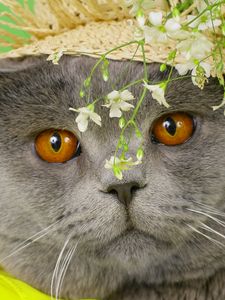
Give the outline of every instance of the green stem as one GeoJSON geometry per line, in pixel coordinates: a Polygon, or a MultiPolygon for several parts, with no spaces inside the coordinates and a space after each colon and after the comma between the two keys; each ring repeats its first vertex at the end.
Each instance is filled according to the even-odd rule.
{"type": "MultiPolygon", "coordinates": [[[[147,89],[148,88],[144,87],[143,91],[139,100],[136,107],[135,108],[132,116],[130,120],[133,122],[134,121],[136,116],[143,101],[145,97],[147,90],[147,89]]],[[[144,43],[145,42],[141,41],[141,46],[143,59],[144,73],[144,81],[146,81],[147,83],[148,80],[147,67],[145,53],[144,47],[144,43]]]]}
{"type": "MultiPolygon", "coordinates": [[[[143,78],[138,80],[137,80],[133,82],[132,82],[125,86],[121,89],[118,91],[122,91],[130,87],[139,83],[143,82],[143,78]]],[[[90,103],[95,105],[98,101],[102,99],[102,96],[97,98],[92,102],[90,103]]]]}
{"type": "Polygon", "coordinates": [[[144,79],[147,81],[148,80],[147,69],[146,59],[145,54],[144,45],[144,41],[140,41],[142,42],[139,42],[141,46],[143,59],[144,71],[144,79]]]}
{"type": "Polygon", "coordinates": [[[147,89],[148,88],[144,87],[142,94],[134,111],[130,120],[128,120],[128,121],[125,125],[121,131],[119,138],[119,141],[118,141],[114,155],[114,165],[115,163],[115,159],[119,149],[119,143],[121,136],[123,136],[124,133],[127,127],[131,125],[134,125],[134,120],[143,101],[145,97],[147,90],[147,89]]]}
{"type": "Polygon", "coordinates": [[[170,81],[174,67],[174,63],[176,56],[177,51],[175,51],[174,54],[172,62],[172,64],[168,77],[166,81],[166,87],[167,85],[171,80],[170,81]]]}
{"type": "Polygon", "coordinates": [[[216,3],[206,7],[202,12],[189,22],[186,24],[184,25],[187,26],[188,26],[195,21],[200,17],[206,12],[209,10],[211,11],[213,7],[218,6],[224,3],[224,1],[223,1],[216,3]]]}
{"type": "MultiPolygon", "coordinates": [[[[170,79],[168,82],[169,82],[175,81],[187,78],[191,78],[193,76],[189,75],[186,75],[182,76],[170,79]]],[[[161,83],[163,82],[159,82],[159,84],[161,83]]]]}
{"type": "Polygon", "coordinates": [[[132,122],[134,121],[136,116],[143,101],[147,92],[147,88],[145,86],[143,90],[143,91],[139,100],[136,107],[135,108],[133,112],[132,116],[130,120],[132,122]]]}
{"type": "MultiPolygon", "coordinates": [[[[106,56],[112,52],[113,52],[121,48],[128,46],[132,44],[137,44],[140,42],[136,41],[130,41],[132,42],[128,42],[114,48],[109,50],[110,51],[105,52],[95,64],[92,69],[88,77],[90,80],[91,81],[93,75],[98,66],[99,66],[106,57],[106,56]]],[[[88,102],[89,102],[91,94],[90,85],[88,88],[88,102]]]]}
{"type": "MultiPolygon", "coordinates": [[[[121,131],[114,155],[114,165],[115,163],[115,159],[119,149],[119,143],[121,136],[123,136],[124,133],[126,129],[129,125],[133,125],[136,115],[137,114],[140,107],[145,97],[147,90],[147,89],[148,88],[144,87],[143,91],[139,100],[136,107],[135,108],[131,118],[125,125],[121,131]]],[[[140,41],[138,42],[141,47],[142,51],[143,60],[144,70],[144,80],[147,81],[148,79],[147,71],[147,67],[145,55],[144,46],[144,41],[140,41]]],[[[142,78],[141,80],[143,80],[142,78]]]]}
{"type": "Polygon", "coordinates": [[[114,48],[108,51],[102,55],[100,59],[96,62],[90,73],[89,77],[91,78],[96,69],[99,65],[106,57],[106,56],[112,52],[113,52],[121,48],[128,46],[132,44],[136,44],[139,42],[137,41],[130,41],[132,42],[128,42],[114,48]]]}
{"type": "Polygon", "coordinates": [[[171,78],[174,67],[172,64],[167,80],[166,79],[166,83],[167,85],[169,81],[170,83],[170,78],[171,78]]]}
{"type": "Polygon", "coordinates": [[[114,155],[114,166],[115,164],[115,159],[119,149],[119,145],[121,137],[123,136],[124,132],[126,129],[131,123],[131,121],[129,120],[122,129],[119,137],[119,141],[118,141],[114,155]]]}
{"type": "MultiPolygon", "coordinates": [[[[123,71],[120,75],[120,76],[116,81],[116,82],[112,84],[112,90],[113,90],[117,89],[115,87],[119,81],[121,77],[125,74],[126,74],[127,71],[130,65],[128,65],[123,71]]],[[[138,50],[140,46],[139,42],[137,46],[137,47],[133,55],[129,61],[130,62],[132,62],[134,60],[134,56],[135,57],[138,50]]]]}
{"type": "Polygon", "coordinates": [[[143,78],[141,79],[139,79],[130,83],[122,88],[121,91],[122,91],[130,87],[139,83],[143,82],[143,78]]]}

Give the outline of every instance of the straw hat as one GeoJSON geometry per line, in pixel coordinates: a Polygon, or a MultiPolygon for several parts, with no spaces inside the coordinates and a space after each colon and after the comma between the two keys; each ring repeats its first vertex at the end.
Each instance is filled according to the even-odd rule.
{"type": "MultiPolygon", "coordinates": [[[[24,0],[24,7],[18,1],[12,0],[2,0],[1,3],[9,7],[11,12],[1,13],[11,18],[14,22],[14,24],[2,21],[1,23],[16,29],[22,29],[31,34],[31,37],[27,45],[27,39],[15,36],[4,29],[0,29],[0,36],[5,36],[12,39],[4,39],[2,46],[11,46],[14,48],[11,52],[1,54],[0,58],[9,58],[27,56],[35,56],[45,54],[50,55],[58,51],[65,54],[76,55],[84,54],[89,56],[98,57],[102,54],[115,47],[133,40],[136,23],[134,16],[131,10],[132,4],[138,1],[128,0],[41,0],[35,1],[34,14],[30,9],[28,5],[28,0],[24,0]]],[[[175,48],[175,41],[171,40],[167,44],[157,44],[145,45],[146,62],[165,62],[169,52],[175,48]]],[[[183,0],[156,0],[152,1],[148,0],[149,4],[145,12],[152,10],[168,11],[178,4],[183,2],[183,0]]],[[[120,60],[129,59],[134,55],[137,45],[133,44],[128,47],[114,51],[106,57],[120,60]]],[[[137,51],[135,55],[134,60],[142,61],[143,57],[141,51],[137,51]]],[[[196,8],[192,5],[183,14],[189,13],[196,8]]],[[[182,63],[183,58],[176,57],[176,63],[182,63]]]]}

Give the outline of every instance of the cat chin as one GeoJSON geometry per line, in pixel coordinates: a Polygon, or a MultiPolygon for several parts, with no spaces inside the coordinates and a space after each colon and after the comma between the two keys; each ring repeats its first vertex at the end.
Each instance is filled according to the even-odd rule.
{"type": "Polygon", "coordinates": [[[136,270],[150,265],[156,265],[158,264],[167,257],[172,254],[174,248],[173,244],[166,241],[160,240],[151,235],[136,229],[132,228],[133,229],[128,229],[97,250],[96,253],[97,258],[101,260],[110,260],[114,261],[125,267],[128,271],[132,269],[136,270]]]}

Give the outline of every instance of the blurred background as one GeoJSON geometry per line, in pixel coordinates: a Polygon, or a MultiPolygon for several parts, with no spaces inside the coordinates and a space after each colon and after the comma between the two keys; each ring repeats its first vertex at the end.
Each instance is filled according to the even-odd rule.
{"type": "MultiPolygon", "coordinates": [[[[4,5],[3,2],[5,2],[0,0],[0,29],[4,29],[8,31],[14,35],[20,36],[28,39],[30,36],[28,33],[22,30],[19,30],[10,28],[10,25],[8,26],[4,24],[1,23],[5,22],[14,23],[14,21],[7,16],[3,16],[4,12],[10,12],[10,8],[4,5]]],[[[6,52],[12,49],[10,48],[12,47],[5,47],[4,45],[4,41],[10,40],[11,41],[13,40],[9,38],[1,35],[0,36],[0,52],[6,52]]],[[[34,3],[35,0],[27,0],[30,10],[33,11],[34,3]]],[[[16,1],[22,6],[24,5],[24,1],[22,0],[13,0],[16,1]]]]}

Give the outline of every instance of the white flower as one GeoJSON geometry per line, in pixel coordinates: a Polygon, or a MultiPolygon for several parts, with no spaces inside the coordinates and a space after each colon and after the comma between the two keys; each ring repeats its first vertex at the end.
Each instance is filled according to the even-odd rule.
{"type": "Polygon", "coordinates": [[[196,73],[196,69],[199,64],[205,71],[206,77],[210,77],[211,65],[209,63],[203,62],[198,63],[200,64],[193,62],[195,61],[187,61],[186,63],[182,64],[176,64],[175,67],[179,74],[180,75],[182,76],[187,74],[188,72],[188,71],[192,70],[192,75],[195,75],[196,73]]]}
{"type": "Polygon", "coordinates": [[[156,27],[153,27],[145,26],[144,32],[144,36],[146,43],[166,43],[168,41],[168,37],[165,31],[163,31],[156,27]]]}
{"type": "Polygon", "coordinates": [[[133,161],[133,158],[129,157],[128,159],[122,159],[117,157],[111,156],[110,160],[106,160],[105,166],[103,166],[107,169],[109,169],[113,170],[114,174],[117,178],[121,180],[123,178],[122,171],[124,170],[128,170],[132,168],[134,166],[141,164],[142,162],[141,160],[133,161]]]}
{"type": "Polygon", "coordinates": [[[163,16],[162,12],[150,12],[149,15],[149,21],[150,21],[152,25],[157,26],[163,25],[162,24],[162,20],[163,16]]]}
{"type": "Polygon", "coordinates": [[[82,107],[77,109],[71,108],[69,108],[69,110],[77,112],[79,112],[79,114],[75,120],[78,126],[78,128],[81,132],[85,132],[87,130],[88,124],[88,120],[89,118],[98,125],[101,126],[101,118],[98,114],[94,112],[94,106],[91,104],[86,107],[82,107]]]}
{"type": "Polygon", "coordinates": [[[178,33],[181,27],[179,23],[175,18],[171,18],[166,21],[165,25],[163,25],[163,13],[161,12],[150,12],[149,15],[149,19],[150,23],[154,26],[151,27],[146,25],[143,29],[145,39],[147,43],[156,42],[164,43],[167,42],[168,38],[173,37],[177,38],[176,37],[176,33],[178,33]]]}
{"type": "Polygon", "coordinates": [[[181,26],[177,21],[175,18],[170,18],[172,19],[168,19],[165,24],[165,28],[168,33],[172,33],[179,30],[181,27],[181,26]]]}
{"type": "Polygon", "coordinates": [[[48,56],[47,61],[52,61],[53,64],[58,65],[58,63],[63,54],[63,50],[61,49],[59,50],[54,52],[48,56]]]}
{"type": "Polygon", "coordinates": [[[189,70],[193,70],[194,66],[195,68],[195,63],[192,61],[187,61],[186,63],[180,64],[176,64],[175,67],[179,74],[180,75],[182,76],[187,74],[189,70]]]}
{"type": "Polygon", "coordinates": [[[110,108],[110,115],[109,113],[110,118],[116,117],[120,118],[122,114],[121,110],[124,111],[128,111],[135,106],[126,102],[134,99],[134,96],[127,90],[122,91],[122,92],[115,90],[113,91],[107,95],[107,99],[109,102],[108,104],[102,105],[108,108],[110,108]]]}
{"type": "Polygon", "coordinates": [[[210,77],[211,67],[212,66],[208,63],[203,61],[201,62],[189,61],[183,64],[176,64],[175,67],[179,74],[180,75],[182,76],[187,74],[189,72],[188,71],[192,70],[191,76],[192,74],[192,80],[193,84],[198,86],[199,88],[203,88],[204,86],[205,81],[210,77]]]}
{"type": "Polygon", "coordinates": [[[169,105],[166,100],[165,97],[165,88],[163,88],[161,84],[152,85],[148,85],[145,81],[144,86],[144,87],[148,89],[151,93],[152,91],[152,98],[158,101],[158,102],[161,106],[162,104],[166,107],[167,107],[168,109],[169,105]]]}
{"type": "Polygon", "coordinates": [[[206,82],[208,77],[209,78],[210,77],[211,65],[205,62],[200,62],[198,65],[193,68],[192,73],[192,80],[193,84],[198,86],[198,87],[202,89],[204,86],[205,80],[206,82]]]}
{"type": "Polygon", "coordinates": [[[210,19],[212,18],[210,12],[207,12],[200,17],[194,21],[193,22],[190,22],[196,18],[196,16],[190,15],[187,16],[187,20],[189,24],[190,21],[189,27],[193,28],[197,27],[200,31],[208,29],[212,29],[214,26],[214,28],[220,26],[222,22],[218,19],[210,19]]]}
{"type": "Polygon", "coordinates": [[[190,60],[198,59],[199,60],[203,59],[210,54],[212,49],[213,45],[207,38],[206,36],[197,32],[193,32],[189,38],[185,40],[180,42],[176,47],[180,54],[185,57],[185,59],[189,61],[190,60]]]}
{"type": "Polygon", "coordinates": [[[139,27],[141,27],[142,28],[145,24],[145,20],[146,22],[144,15],[140,15],[138,16],[137,16],[136,20],[137,20],[139,27]]]}
{"type": "Polygon", "coordinates": [[[213,44],[202,34],[198,32],[196,32],[191,35],[189,39],[181,42],[177,45],[177,49],[179,53],[183,56],[186,62],[181,64],[176,64],[175,67],[181,77],[182,76],[188,73],[187,72],[192,70],[192,83],[202,89],[209,76],[210,78],[211,65],[208,63],[203,61],[206,57],[210,55],[213,44]]]}

